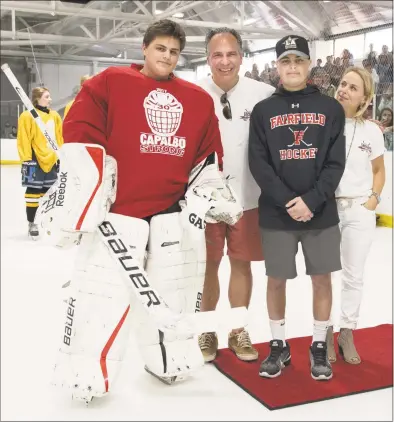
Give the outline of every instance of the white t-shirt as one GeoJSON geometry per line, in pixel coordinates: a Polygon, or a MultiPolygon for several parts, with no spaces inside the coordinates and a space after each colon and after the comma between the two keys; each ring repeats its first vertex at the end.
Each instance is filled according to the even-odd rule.
{"type": "Polygon", "coordinates": [[[371,196],[372,191],[373,181],[373,177],[371,161],[384,154],[384,140],[383,135],[379,127],[374,123],[369,121],[357,122],[353,119],[347,118],[345,127],[346,143],[346,153],[347,159],[344,173],[336,192],[336,197],[346,197],[351,198],[371,196]],[[352,144],[353,135],[354,133],[354,139],[352,144]]]}
{"type": "Polygon", "coordinates": [[[223,165],[223,170],[224,176],[229,178],[230,185],[232,186],[243,206],[245,211],[258,207],[258,199],[261,192],[249,170],[248,153],[249,127],[250,116],[255,104],[272,95],[275,90],[272,86],[249,78],[240,77],[238,83],[231,90],[227,92],[227,97],[230,104],[232,115],[232,120],[227,120],[223,114],[223,106],[220,101],[220,98],[225,92],[215,84],[210,76],[208,77],[195,82],[210,94],[214,101],[215,111],[219,121],[219,125],[224,152],[223,165]]]}

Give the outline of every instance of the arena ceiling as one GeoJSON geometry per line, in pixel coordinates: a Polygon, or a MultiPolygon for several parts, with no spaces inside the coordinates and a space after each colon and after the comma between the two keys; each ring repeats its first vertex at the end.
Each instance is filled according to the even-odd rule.
{"type": "Polygon", "coordinates": [[[167,17],[182,24],[187,34],[187,44],[180,61],[181,65],[190,67],[205,60],[204,38],[208,28],[226,26],[238,29],[243,38],[245,50],[251,52],[272,47],[276,40],[290,32],[304,36],[311,40],[316,39],[324,39],[345,33],[392,24],[392,1],[227,1],[107,1],[103,0],[47,1],[8,1],[2,0],[0,4],[1,12],[1,55],[43,58],[72,61],[101,61],[116,63],[138,62],[142,59],[141,48],[143,34],[147,26],[154,20],[167,17]]]}

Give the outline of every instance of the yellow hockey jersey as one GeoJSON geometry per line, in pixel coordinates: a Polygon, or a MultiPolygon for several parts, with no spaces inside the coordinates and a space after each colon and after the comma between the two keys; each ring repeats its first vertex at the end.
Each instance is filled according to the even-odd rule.
{"type": "MultiPolygon", "coordinates": [[[[18,152],[21,161],[28,161],[33,159],[33,149],[40,168],[47,173],[51,170],[57,159],[56,155],[48,145],[46,139],[40,130],[37,124],[31,115],[29,111],[24,111],[20,116],[18,120],[17,141],[18,152]]],[[[35,109],[47,127],[49,133],[57,143],[59,147],[63,145],[62,124],[62,120],[59,114],[55,110],[50,110],[49,114],[35,108],[35,109]]]]}
{"type": "Polygon", "coordinates": [[[63,119],[63,121],[66,117],[66,116],[68,113],[71,107],[74,102],[74,99],[72,100],[68,103],[67,104],[64,110],[63,119]]]}

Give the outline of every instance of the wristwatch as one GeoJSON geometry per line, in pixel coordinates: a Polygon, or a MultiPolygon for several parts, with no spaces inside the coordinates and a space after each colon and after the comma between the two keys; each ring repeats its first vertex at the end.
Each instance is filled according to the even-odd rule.
{"type": "Polygon", "coordinates": [[[379,194],[376,192],[372,192],[370,196],[370,197],[373,196],[376,198],[378,205],[381,201],[381,198],[379,194]]]}

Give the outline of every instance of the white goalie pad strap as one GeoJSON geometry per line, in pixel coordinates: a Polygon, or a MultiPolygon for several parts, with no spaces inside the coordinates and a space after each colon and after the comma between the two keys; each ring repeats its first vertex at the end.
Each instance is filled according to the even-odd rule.
{"type": "Polygon", "coordinates": [[[200,226],[194,222],[205,221],[211,223],[224,222],[231,225],[235,224],[242,216],[243,209],[228,181],[224,179],[222,174],[219,169],[217,154],[213,153],[204,160],[193,169],[189,178],[189,185],[185,197],[185,201],[179,201],[184,215],[182,219],[183,223],[190,231],[195,238],[198,236],[197,230],[200,226]],[[189,220],[189,228],[187,225],[189,220]]]}
{"type": "MultiPolygon", "coordinates": [[[[205,264],[206,254],[204,237],[200,245],[193,243],[187,233],[182,227],[180,221],[180,212],[155,216],[151,219],[146,270],[151,285],[158,290],[171,310],[183,315],[200,311],[202,292],[205,274],[205,264]]],[[[149,370],[159,376],[180,376],[200,368],[204,363],[200,349],[193,333],[183,332],[181,326],[174,332],[161,332],[150,318],[145,314],[138,317],[137,338],[141,355],[149,370]]]]}
{"type": "Polygon", "coordinates": [[[106,155],[104,148],[98,145],[84,144],[66,144],[61,147],[62,157],[57,181],[45,195],[42,200],[37,215],[37,223],[43,228],[46,235],[59,236],[59,232],[71,233],[76,232],[92,232],[96,230],[98,225],[105,219],[110,206],[116,198],[116,176],[117,168],[115,158],[106,155]]]}
{"type": "MultiPolygon", "coordinates": [[[[83,234],[71,284],[66,315],[61,335],[62,343],[55,371],[53,383],[70,388],[74,397],[86,401],[106,394],[114,384],[128,342],[130,323],[130,305],[132,293],[128,290],[120,276],[118,269],[105,246],[99,239],[99,233],[83,234]]],[[[148,238],[148,224],[142,220],[109,213],[108,218],[129,245],[138,261],[143,262],[148,238]]]]}

